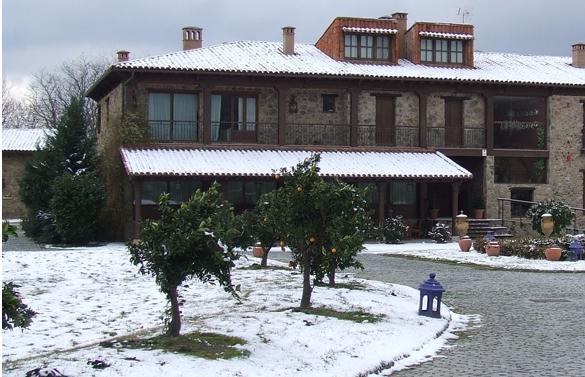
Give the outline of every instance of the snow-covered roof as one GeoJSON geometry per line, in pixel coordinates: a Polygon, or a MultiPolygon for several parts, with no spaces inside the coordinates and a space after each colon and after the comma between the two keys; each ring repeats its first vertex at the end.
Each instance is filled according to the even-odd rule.
{"type": "Polygon", "coordinates": [[[571,57],[536,56],[505,53],[489,53],[475,52],[474,61],[475,68],[457,67],[439,67],[416,64],[401,58],[396,65],[363,64],[334,60],[313,45],[303,44],[295,44],[295,54],[283,54],[282,44],[277,42],[239,41],[208,47],[143,58],[114,64],[114,68],[125,69],[137,69],[255,74],[319,76],[368,78],[442,80],[469,82],[534,84],[541,85],[585,86],[585,69],[571,66],[571,57]]]}
{"type": "Polygon", "coordinates": [[[344,27],[341,29],[345,32],[367,33],[380,34],[395,34],[399,31],[397,29],[381,28],[373,28],[353,27],[344,27]]]}
{"type": "MultiPolygon", "coordinates": [[[[121,154],[127,174],[133,176],[240,176],[269,177],[282,168],[292,167],[310,156],[312,152],[307,150],[273,149],[209,148],[181,149],[141,149],[121,148],[121,154]]],[[[320,175],[331,177],[354,178],[368,177],[375,178],[436,179],[472,179],[472,174],[439,152],[397,152],[349,151],[321,151],[320,175]]]]}
{"type": "Polygon", "coordinates": [[[2,128],[2,151],[35,151],[38,147],[42,148],[46,140],[47,133],[47,129],[8,129],[2,128]]]}
{"type": "Polygon", "coordinates": [[[470,34],[450,33],[436,32],[420,31],[419,35],[424,37],[441,38],[454,39],[469,40],[474,39],[474,35],[470,34]]]}

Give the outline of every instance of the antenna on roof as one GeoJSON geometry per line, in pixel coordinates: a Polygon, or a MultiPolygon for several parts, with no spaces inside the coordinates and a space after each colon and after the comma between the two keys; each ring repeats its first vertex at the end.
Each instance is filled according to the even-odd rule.
{"type": "Polygon", "coordinates": [[[471,17],[471,12],[464,7],[460,7],[459,9],[458,7],[457,15],[461,17],[462,19],[462,23],[466,23],[465,22],[466,15],[468,17],[471,17]]]}

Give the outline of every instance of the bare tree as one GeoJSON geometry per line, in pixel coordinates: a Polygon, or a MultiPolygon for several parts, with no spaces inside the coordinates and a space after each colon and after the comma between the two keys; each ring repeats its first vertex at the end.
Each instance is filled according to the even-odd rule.
{"type": "Polygon", "coordinates": [[[85,98],[85,93],[102,74],[110,63],[105,58],[91,59],[82,56],[72,61],[63,63],[56,71],[42,71],[36,74],[30,87],[29,109],[33,118],[45,127],[54,127],[64,109],[73,97],[82,101],[85,115],[91,126],[90,129],[95,129],[97,118],[97,104],[93,101],[85,98]]]}
{"type": "Polygon", "coordinates": [[[18,128],[31,127],[35,126],[31,122],[27,104],[25,100],[19,98],[14,95],[12,86],[9,82],[3,79],[2,82],[2,128],[18,128]]]}

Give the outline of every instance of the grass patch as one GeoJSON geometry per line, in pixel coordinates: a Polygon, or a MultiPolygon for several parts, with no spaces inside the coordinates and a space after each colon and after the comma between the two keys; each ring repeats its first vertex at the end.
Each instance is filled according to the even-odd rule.
{"type": "Polygon", "coordinates": [[[334,286],[329,286],[328,284],[324,283],[315,283],[315,286],[331,288],[339,288],[353,290],[366,290],[366,286],[362,283],[355,281],[356,282],[341,283],[337,283],[336,282],[334,286]]]}
{"type": "Polygon", "coordinates": [[[241,267],[238,269],[243,270],[280,270],[291,271],[291,269],[287,267],[283,266],[270,266],[262,267],[259,263],[255,263],[251,265],[246,267],[241,267]]]}
{"type": "Polygon", "coordinates": [[[378,322],[386,316],[382,314],[377,315],[362,311],[350,311],[346,312],[340,311],[325,307],[312,307],[310,308],[294,308],[292,312],[301,312],[306,314],[323,316],[335,318],[342,320],[347,320],[359,323],[369,322],[370,323],[374,323],[378,322]]]}
{"type": "Polygon", "coordinates": [[[158,350],[189,355],[213,360],[218,359],[228,359],[240,357],[247,357],[251,354],[248,350],[236,348],[235,345],[244,345],[248,342],[241,338],[212,333],[192,332],[175,337],[171,337],[166,335],[161,335],[149,338],[122,338],[116,341],[100,342],[101,347],[112,348],[120,348],[139,349],[158,350]]]}

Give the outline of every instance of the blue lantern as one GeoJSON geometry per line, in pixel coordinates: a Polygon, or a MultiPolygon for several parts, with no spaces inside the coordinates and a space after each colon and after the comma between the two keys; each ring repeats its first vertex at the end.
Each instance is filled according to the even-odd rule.
{"type": "Polygon", "coordinates": [[[420,296],[419,309],[418,314],[424,316],[435,318],[441,318],[440,312],[442,295],[445,290],[439,282],[435,278],[436,274],[432,272],[429,276],[430,278],[419,285],[420,296]]]}
{"type": "Polygon", "coordinates": [[[577,261],[583,258],[583,247],[580,242],[576,239],[574,239],[571,243],[569,247],[571,261],[577,261]]]}
{"type": "Polygon", "coordinates": [[[494,234],[494,231],[487,231],[484,237],[483,236],[483,240],[489,243],[491,241],[495,241],[497,240],[494,234]]]}

